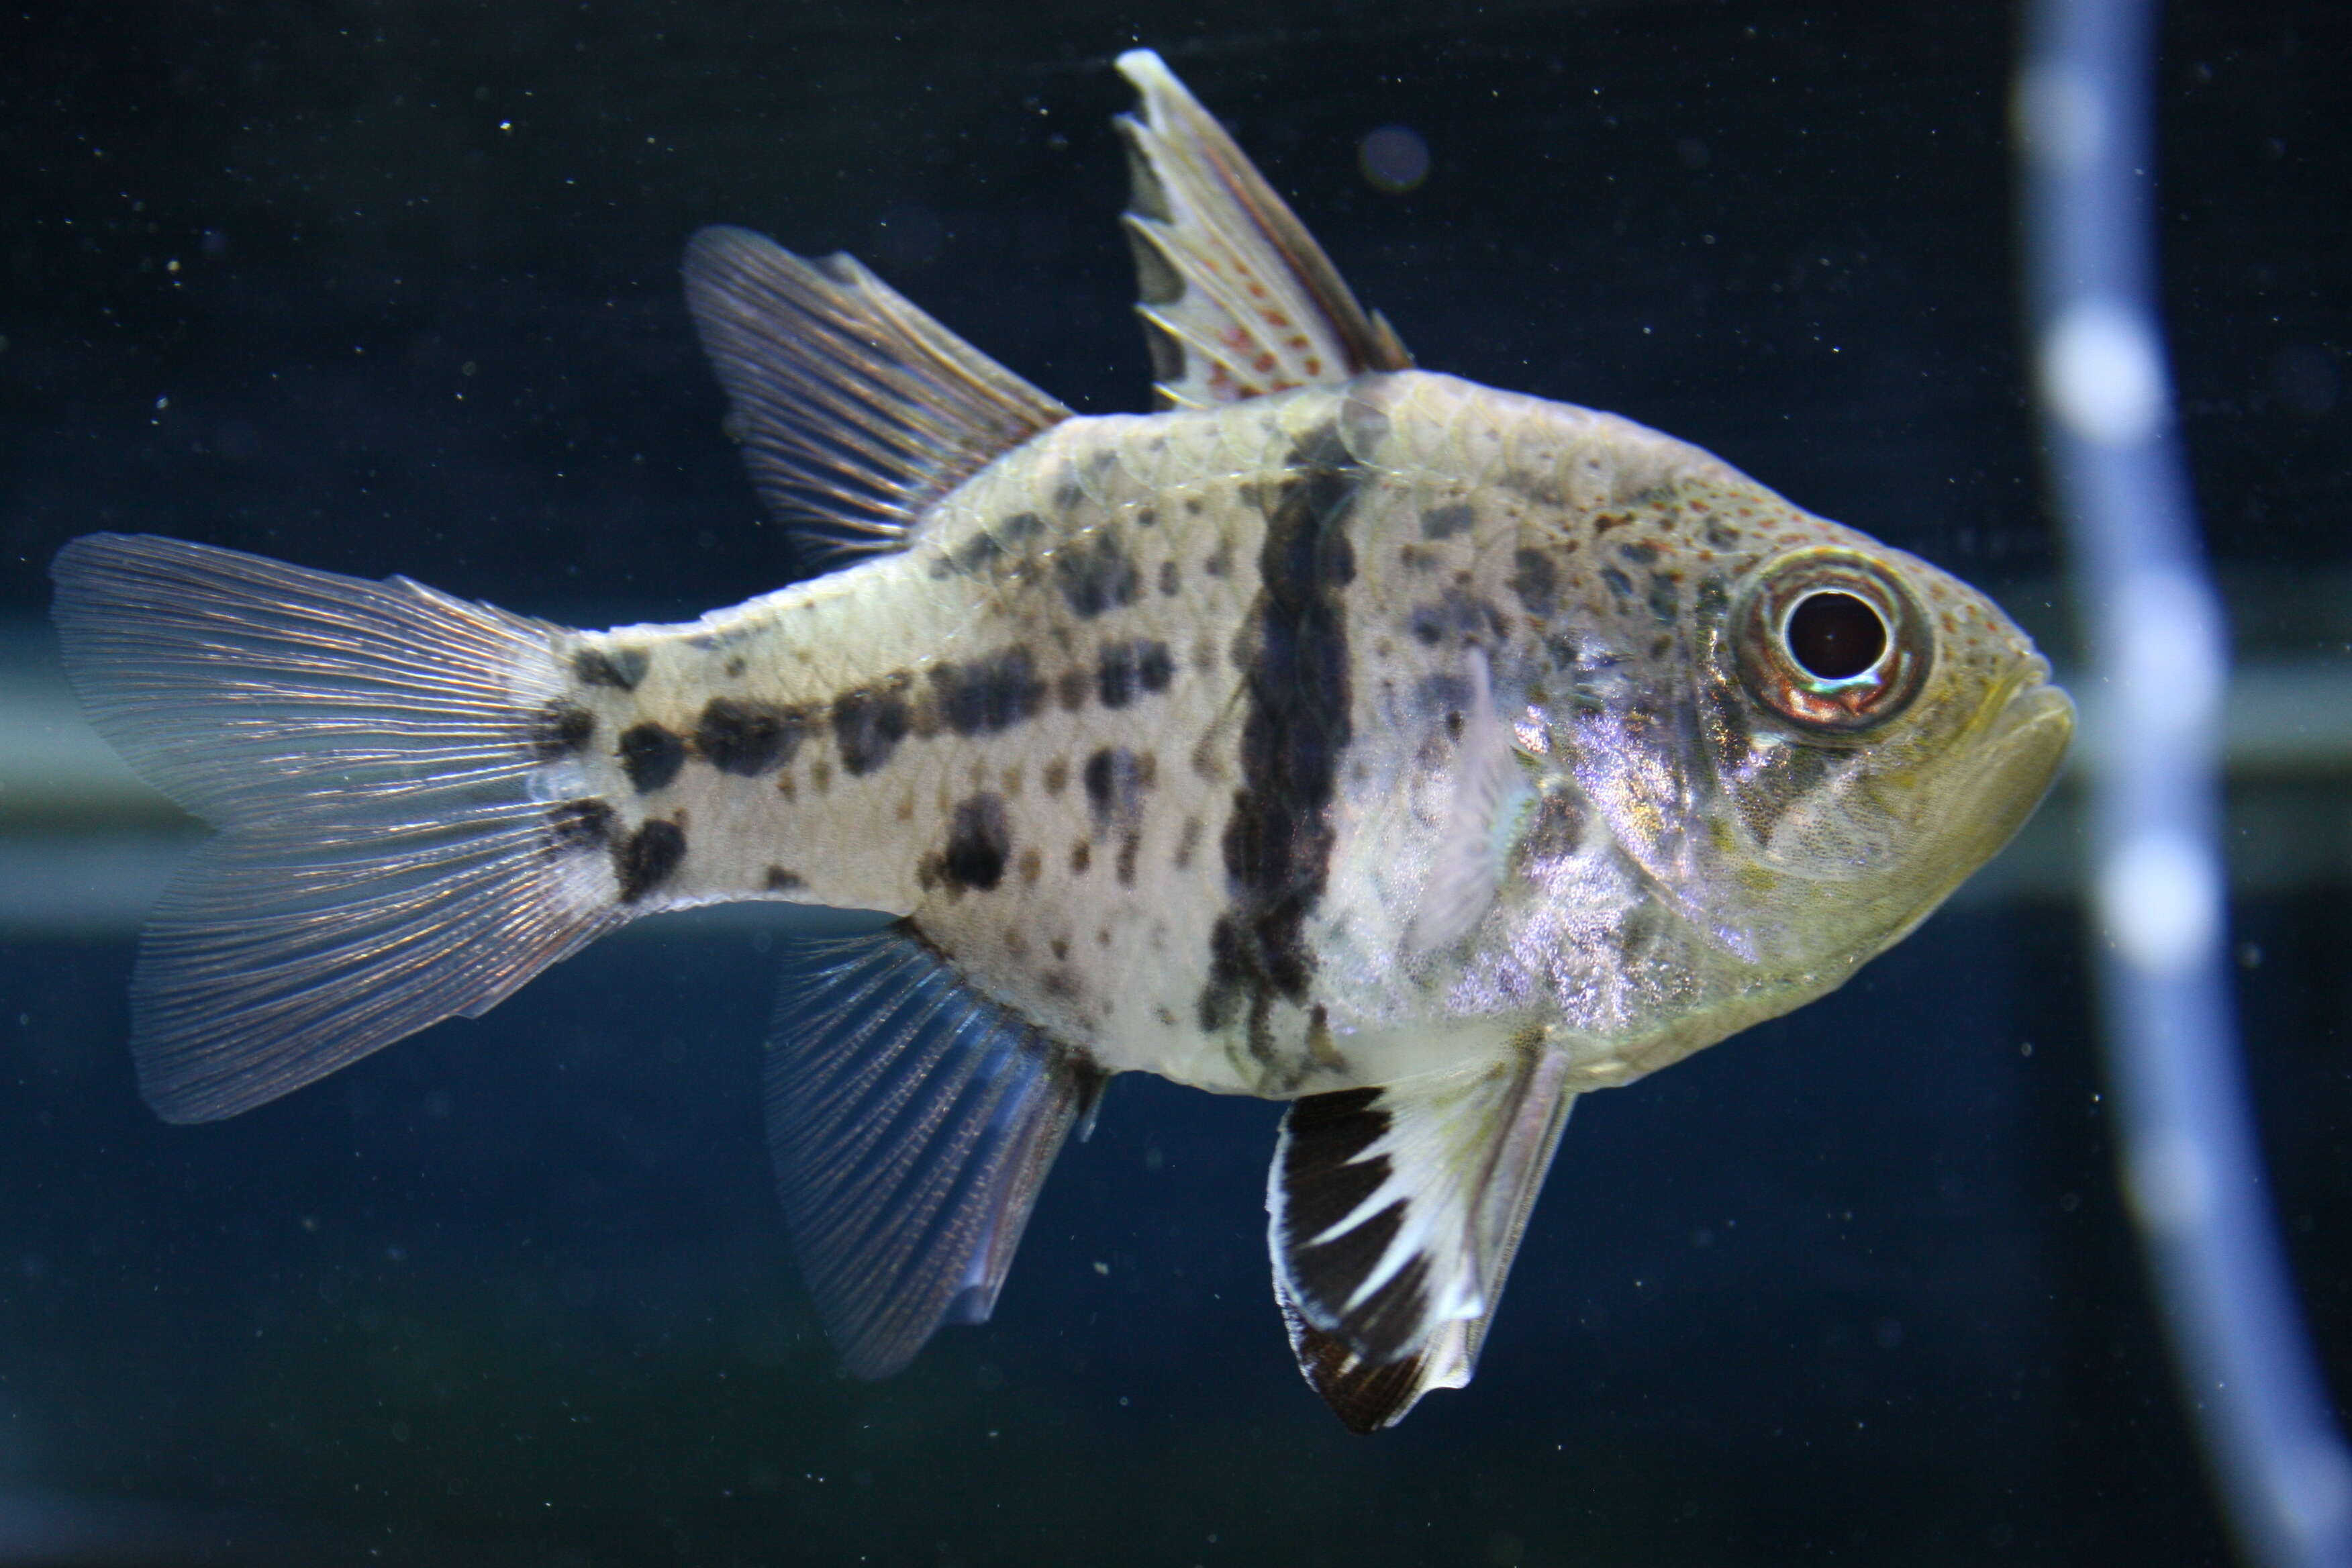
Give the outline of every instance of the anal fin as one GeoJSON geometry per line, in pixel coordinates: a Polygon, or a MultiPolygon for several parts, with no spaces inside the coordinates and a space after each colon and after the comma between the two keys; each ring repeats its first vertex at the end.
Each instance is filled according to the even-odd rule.
{"type": "Polygon", "coordinates": [[[970,985],[903,921],[874,935],[803,944],[793,953],[769,1050],[767,1114],[773,1159],[792,1237],[822,1318],[852,1375],[881,1378],[905,1366],[943,1321],[981,1322],[988,1319],[1045,1174],[1072,1127],[1089,1116],[1108,1077],[970,985]]]}
{"type": "Polygon", "coordinates": [[[1482,1063],[1382,1086],[1305,1097],[1285,1117],[1269,1183],[1269,1239],[1276,1293],[1303,1374],[1351,1430],[1369,1433],[1394,1424],[1431,1388],[1467,1385],[1532,1206],[1572,1105],[1564,1057],[1529,1037],[1482,1063]]]}

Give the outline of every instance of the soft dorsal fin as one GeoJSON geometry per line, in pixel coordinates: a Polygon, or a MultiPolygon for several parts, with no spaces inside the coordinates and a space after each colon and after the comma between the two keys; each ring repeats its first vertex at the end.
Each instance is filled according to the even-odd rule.
{"type": "Polygon", "coordinates": [[[701,229],[689,242],[683,266],[688,305],[731,405],[730,428],[741,442],[760,497],[770,512],[823,547],[864,551],[898,549],[927,507],[1000,455],[1069,416],[1070,410],[952,334],[846,254],[811,262],[746,229],[720,226],[701,229]]]}
{"type": "Polygon", "coordinates": [[[1363,372],[1409,369],[1412,358],[1382,317],[1364,311],[1318,245],[1232,140],[1152,51],[1135,49],[1119,57],[1117,68],[1141,93],[1142,120],[1122,114],[1116,122],[1129,147],[1131,193],[1124,220],[1138,267],[1139,300],[1161,406],[1204,406],[1300,386],[1341,381],[1363,372]]]}
{"type": "Polygon", "coordinates": [[[943,1321],[983,1322],[991,1311],[1043,1181],[1068,1131],[1090,1115],[1108,1078],[971,986],[903,921],[871,935],[794,945],[769,1051],[767,1116],[772,1150],[790,1231],[821,1317],[852,1375],[883,1377],[905,1365],[943,1321]]]}
{"type": "Polygon", "coordinates": [[[1269,1181],[1269,1237],[1276,1294],[1302,1373],[1349,1429],[1367,1433],[1395,1424],[1429,1388],[1466,1386],[1524,1228],[1575,1097],[1565,1089],[1567,1058],[1538,1039],[1517,1041],[1489,1060],[1381,1086],[1309,1096],[1294,1102],[1285,1118],[1269,1181]]]}

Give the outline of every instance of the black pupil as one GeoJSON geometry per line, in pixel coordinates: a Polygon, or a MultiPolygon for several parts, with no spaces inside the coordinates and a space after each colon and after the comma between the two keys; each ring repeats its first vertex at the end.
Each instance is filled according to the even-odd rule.
{"type": "Polygon", "coordinates": [[[1790,654],[1805,671],[1817,679],[1834,681],[1856,676],[1871,668],[1885,652],[1887,641],[1886,628],[1875,609],[1864,600],[1843,592],[1822,592],[1809,596],[1794,608],[1787,624],[1786,637],[1790,654]]]}

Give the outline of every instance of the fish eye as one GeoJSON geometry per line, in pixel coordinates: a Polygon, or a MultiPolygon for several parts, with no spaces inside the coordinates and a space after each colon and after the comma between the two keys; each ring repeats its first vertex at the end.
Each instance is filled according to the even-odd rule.
{"type": "Polygon", "coordinates": [[[1847,593],[1832,590],[1810,594],[1790,608],[1781,637],[1794,661],[1808,673],[1823,681],[1845,680],[1864,673],[1883,657],[1889,637],[1884,620],[1868,602],[1847,593]]]}
{"type": "Polygon", "coordinates": [[[1883,723],[1907,706],[1927,674],[1933,652],[1929,623],[1898,574],[1866,555],[1832,546],[1794,552],[1771,563],[1759,574],[1735,620],[1735,643],[1745,682],[1756,697],[1784,717],[1813,731],[1853,733],[1883,723]]]}

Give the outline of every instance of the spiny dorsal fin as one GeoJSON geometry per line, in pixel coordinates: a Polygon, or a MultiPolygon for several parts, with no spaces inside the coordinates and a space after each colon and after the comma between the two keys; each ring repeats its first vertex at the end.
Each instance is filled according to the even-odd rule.
{"type": "Polygon", "coordinates": [[[1269,1238],[1276,1291],[1302,1373],[1352,1431],[1370,1432],[1395,1424],[1429,1388],[1466,1386],[1524,1228],[1575,1097],[1565,1089],[1567,1058],[1537,1037],[1516,1041],[1491,1060],[1384,1085],[1302,1098],[1286,1114],[1269,1181],[1269,1238]]]}
{"type": "Polygon", "coordinates": [[[765,508],[821,547],[858,551],[898,549],[928,507],[992,460],[1070,415],[1066,407],[959,339],[845,254],[811,262],[748,230],[719,226],[699,231],[689,242],[683,267],[688,308],[732,406],[730,419],[765,508]]]}
{"type": "Polygon", "coordinates": [[[1123,114],[1116,122],[1129,147],[1131,193],[1124,220],[1138,267],[1139,301],[1161,406],[1207,406],[1295,387],[1342,381],[1362,372],[1411,369],[1412,358],[1382,318],[1366,314],[1321,248],[1227,134],[1151,50],[1122,54],[1117,68],[1140,92],[1143,119],[1123,114]]]}
{"type": "Polygon", "coordinates": [[[1070,1130],[1089,1122],[1107,1077],[967,983],[904,921],[867,936],[800,944],[791,952],[769,1053],[768,1131],[790,1231],[821,1316],[852,1375],[878,1378],[903,1367],[943,1321],[982,1322],[989,1316],[1045,1176],[1070,1130]]]}

